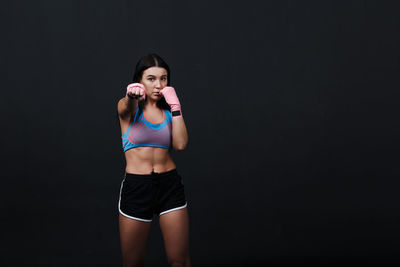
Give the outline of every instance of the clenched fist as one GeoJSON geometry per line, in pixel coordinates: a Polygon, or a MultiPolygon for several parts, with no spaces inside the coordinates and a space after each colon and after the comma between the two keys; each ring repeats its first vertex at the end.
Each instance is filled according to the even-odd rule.
{"type": "Polygon", "coordinates": [[[132,99],[137,99],[138,101],[145,100],[146,96],[145,89],[144,85],[140,83],[132,83],[127,86],[127,96],[132,99]]]}
{"type": "Polygon", "coordinates": [[[173,116],[179,117],[182,116],[181,107],[181,105],[174,88],[169,86],[165,87],[160,91],[160,93],[165,99],[167,103],[170,107],[172,115],[173,116]]]}

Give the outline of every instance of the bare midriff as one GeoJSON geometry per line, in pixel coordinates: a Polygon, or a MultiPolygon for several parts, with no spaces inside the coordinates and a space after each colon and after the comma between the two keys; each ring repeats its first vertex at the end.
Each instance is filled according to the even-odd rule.
{"type": "Polygon", "coordinates": [[[126,165],[125,172],[135,174],[150,174],[153,172],[159,173],[169,171],[176,168],[176,166],[172,158],[168,149],[157,147],[145,147],[136,147],[128,150],[124,152],[126,161],[126,165]]]}

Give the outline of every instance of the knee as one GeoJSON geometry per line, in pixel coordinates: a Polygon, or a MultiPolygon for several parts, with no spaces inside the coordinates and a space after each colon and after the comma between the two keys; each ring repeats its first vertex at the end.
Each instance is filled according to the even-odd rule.
{"type": "Polygon", "coordinates": [[[123,260],[122,258],[123,263],[122,266],[125,267],[143,267],[145,262],[145,258],[144,255],[133,255],[128,253],[124,253],[126,254],[123,254],[123,260]]]}

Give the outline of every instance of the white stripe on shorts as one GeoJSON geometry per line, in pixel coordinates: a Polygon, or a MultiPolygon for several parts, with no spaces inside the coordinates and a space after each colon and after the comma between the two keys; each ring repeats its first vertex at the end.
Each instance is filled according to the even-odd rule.
{"type": "Polygon", "coordinates": [[[175,208],[164,211],[159,214],[160,217],[161,215],[175,210],[176,210],[184,208],[187,206],[187,202],[186,201],[185,205],[175,208]]]}

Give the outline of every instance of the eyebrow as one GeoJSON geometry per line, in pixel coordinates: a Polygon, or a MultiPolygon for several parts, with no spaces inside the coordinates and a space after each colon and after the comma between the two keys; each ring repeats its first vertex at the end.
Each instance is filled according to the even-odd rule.
{"type": "MultiPolygon", "coordinates": [[[[147,75],[147,77],[153,76],[154,77],[156,76],[154,75],[147,75]]],[[[167,74],[163,74],[165,75],[160,75],[163,76],[167,76],[167,74]]]]}

